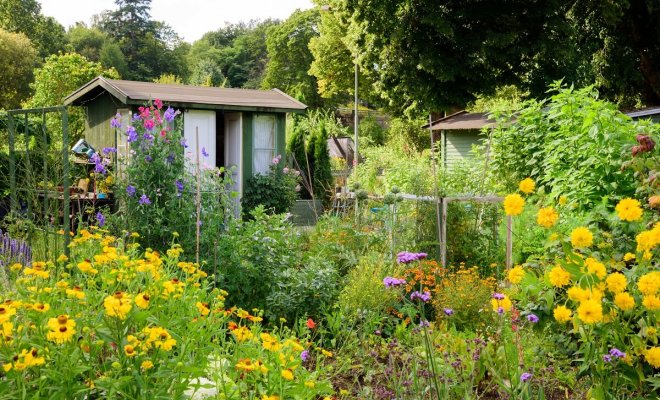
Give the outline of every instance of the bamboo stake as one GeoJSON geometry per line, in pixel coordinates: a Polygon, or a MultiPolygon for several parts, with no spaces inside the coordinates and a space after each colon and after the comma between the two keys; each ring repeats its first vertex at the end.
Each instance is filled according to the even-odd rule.
{"type": "Polygon", "coordinates": [[[196,176],[197,180],[196,201],[196,262],[199,266],[200,241],[200,237],[201,197],[201,179],[200,174],[199,151],[199,136],[198,127],[196,127],[196,176]]]}
{"type": "Polygon", "coordinates": [[[445,267],[446,255],[446,242],[442,230],[446,228],[446,211],[443,207],[443,216],[441,221],[439,205],[439,194],[437,176],[437,158],[435,152],[435,142],[432,127],[432,115],[429,113],[429,128],[431,144],[432,169],[434,185],[434,192],[436,215],[436,220],[438,233],[438,237],[440,257],[442,258],[442,266],[445,267]]]}

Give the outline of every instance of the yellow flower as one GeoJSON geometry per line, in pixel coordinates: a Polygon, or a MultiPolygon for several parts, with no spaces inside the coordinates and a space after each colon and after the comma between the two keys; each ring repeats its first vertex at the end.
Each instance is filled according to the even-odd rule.
{"type": "Polygon", "coordinates": [[[152,361],[148,360],[141,362],[141,369],[146,371],[147,370],[152,369],[154,365],[152,361]]]}
{"type": "Polygon", "coordinates": [[[242,342],[251,339],[253,336],[252,332],[247,328],[243,326],[233,330],[232,333],[235,337],[238,342],[242,342]]]}
{"type": "Polygon", "coordinates": [[[76,286],[77,287],[75,287],[71,289],[66,289],[66,293],[68,297],[74,297],[78,299],[83,299],[85,298],[85,294],[82,290],[81,288],[76,286]]]}
{"type": "Polygon", "coordinates": [[[527,178],[519,182],[519,190],[524,193],[527,194],[531,194],[535,189],[535,183],[531,178],[527,178]]]}
{"type": "Polygon", "coordinates": [[[643,306],[650,310],[660,310],[660,298],[656,295],[647,295],[643,297],[643,301],[642,302],[643,306]]]}
{"type": "Polygon", "coordinates": [[[196,305],[197,308],[201,315],[206,316],[210,313],[210,311],[208,303],[197,302],[196,305]]]}
{"type": "Polygon", "coordinates": [[[547,208],[542,208],[538,210],[537,217],[537,223],[542,226],[546,228],[550,228],[555,225],[558,219],[558,215],[556,211],[555,211],[553,207],[545,207],[547,208]]]}
{"type": "Polygon", "coordinates": [[[641,232],[636,236],[637,246],[637,251],[650,252],[654,247],[660,243],[660,224],[656,224],[651,230],[641,232]]]}
{"type": "Polygon", "coordinates": [[[139,307],[143,309],[144,309],[148,308],[150,300],[150,296],[148,294],[144,293],[139,293],[135,298],[135,304],[139,307]]]}
{"type": "Polygon", "coordinates": [[[581,321],[587,324],[593,324],[602,321],[603,317],[602,310],[602,306],[599,302],[595,300],[590,299],[582,302],[578,309],[577,308],[578,317],[581,321]]]}
{"type": "Polygon", "coordinates": [[[148,348],[152,347],[166,351],[170,351],[176,344],[176,340],[172,338],[167,330],[163,328],[159,327],[148,327],[143,329],[143,333],[148,337],[145,340],[144,347],[148,348]]]}
{"type": "Polygon", "coordinates": [[[566,322],[570,320],[572,315],[572,311],[566,307],[562,305],[561,306],[557,306],[553,311],[553,315],[555,319],[559,322],[566,322]]]}
{"type": "Polygon", "coordinates": [[[269,396],[264,394],[261,400],[279,400],[280,398],[278,396],[274,395],[269,396]]]}
{"type": "Polygon", "coordinates": [[[50,318],[47,324],[50,331],[47,334],[47,339],[54,342],[58,344],[62,344],[70,341],[72,337],[75,333],[75,321],[71,319],[66,315],[61,315],[56,318],[50,318]]]}
{"type": "Polygon", "coordinates": [[[21,270],[23,268],[22,264],[18,263],[15,263],[10,266],[10,271],[15,272],[21,270]]]}
{"type": "Polygon", "coordinates": [[[245,359],[240,359],[238,363],[234,366],[239,370],[245,371],[247,372],[254,371],[258,366],[257,364],[252,362],[252,360],[248,358],[243,358],[245,359]]]}
{"type": "Polygon", "coordinates": [[[571,233],[571,243],[574,248],[583,248],[590,247],[593,243],[593,235],[588,228],[584,227],[579,227],[574,229],[571,233]]]}
{"type": "Polygon", "coordinates": [[[333,353],[327,350],[323,349],[321,349],[321,353],[325,356],[330,358],[333,357],[333,353]]]}
{"type": "Polygon", "coordinates": [[[124,351],[127,356],[129,357],[133,357],[137,355],[137,353],[135,349],[132,345],[125,345],[124,347],[124,351]]]}
{"type": "Polygon", "coordinates": [[[508,296],[504,295],[503,299],[494,299],[496,298],[491,299],[491,303],[493,311],[497,312],[501,309],[505,312],[511,311],[510,310],[512,306],[512,303],[508,296]]]}
{"type": "Polygon", "coordinates": [[[652,347],[648,349],[645,352],[644,356],[647,362],[652,366],[657,369],[660,368],[660,347],[652,347]]]}
{"type": "Polygon", "coordinates": [[[281,349],[281,345],[277,339],[277,338],[267,333],[262,333],[260,336],[262,340],[262,345],[264,349],[275,352],[275,351],[279,351],[281,349]]]}
{"type": "Polygon", "coordinates": [[[31,268],[25,268],[23,272],[24,274],[28,276],[33,275],[39,277],[43,279],[47,279],[49,277],[49,273],[46,269],[46,263],[44,262],[34,262],[31,268]]]}
{"type": "Polygon", "coordinates": [[[631,253],[626,253],[623,258],[624,261],[627,262],[635,259],[636,258],[635,254],[631,253]]]}
{"type": "Polygon", "coordinates": [[[585,264],[587,268],[588,273],[596,275],[600,279],[604,279],[607,273],[605,266],[592,257],[588,257],[590,258],[585,259],[585,264]]]}
{"type": "Polygon", "coordinates": [[[285,380],[289,380],[290,381],[294,379],[294,375],[292,370],[290,369],[286,369],[281,371],[281,375],[285,380]]]}
{"type": "Polygon", "coordinates": [[[50,305],[49,304],[41,303],[36,303],[32,305],[32,309],[38,312],[42,312],[41,313],[48,311],[50,309],[50,305]]]}
{"type": "Polygon", "coordinates": [[[518,194],[510,194],[505,197],[503,204],[506,215],[512,216],[516,216],[521,214],[524,208],[525,200],[518,194]]]}
{"type": "Polygon", "coordinates": [[[558,287],[562,287],[567,285],[570,283],[571,275],[568,271],[564,270],[559,264],[550,270],[549,277],[550,281],[553,286],[558,287]]]}
{"type": "Polygon", "coordinates": [[[4,323],[4,322],[8,321],[11,316],[16,314],[16,310],[14,307],[5,305],[4,304],[0,304],[0,323],[4,323]]]}
{"type": "Polygon", "coordinates": [[[614,300],[615,305],[621,309],[621,310],[626,311],[633,309],[635,305],[635,301],[632,295],[626,292],[616,293],[614,300]]]}
{"type": "Polygon", "coordinates": [[[112,317],[116,317],[120,319],[120,320],[124,320],[130,311],[132,307],[131,303],[131,299],[127,295],[119,291],[114,294],[110,296],[107,296],[104,300],[104,307],[107,315],[112,317]]]}
{"type": "Polygon", "coordinates": [[[304,386],[308,388],[314,388],[315,386],[315,382],[311,381],[305,381],[304,386]]]}
{"type": "Polygon", "coordinates": [[[520,283],[525,274],[525,272],[522,266],[518,265],[513,268],[509,270],[507,275],[508,279],[512,284],[516,284],[520,283]]]}
{"type": "Polygon", "coordinates": [[[85,260],[77,264],[78,269],[82,272],[84,273],[97,274],[98,270],[94,268],[89,260],[85,260]]]}
{"type": "Polygon", "coordinates": [[[641,206],[639,201],[634,199],[629,198],[625,198],[618,203],[615,208],[619,218],[624,221],[637,221],[641,219],[642,215],[642,211],[641,206]]]}
{"type": "Polygon", "coordinates": [[[657,331],[657,329],[653,327],[648,327],[646,330],[646,336],[648,337],[652,337],[656,335],[657,331]]]}
{"type": "Polygon", "coordinates": [[[609,291],[616,294],[624,291],[627,285],[627,279],[622,273],[616,272],[609,275],[606,279],[607,287],[609,291]]]}
{"type": "Polygon", "coordinates": [[[564,204],[565,206],[568,202],[568,200],[566,196],[560,196],[558,200],[558,203],[563,206],[564,204]]]}
{"type": "Polygon", "coordinates": [[[57,258],[57,262],[60,263],[64,263],[64,262],[68,261],[68,257],[66,255],[62,254],[57,258]]]}
{"type": "Polygon", "coordinates": [[[640,277],[637,284],[640,291],[645,295],[654,295],[660,288],[660,271],[654,271],[646,274],[640,277]]]}

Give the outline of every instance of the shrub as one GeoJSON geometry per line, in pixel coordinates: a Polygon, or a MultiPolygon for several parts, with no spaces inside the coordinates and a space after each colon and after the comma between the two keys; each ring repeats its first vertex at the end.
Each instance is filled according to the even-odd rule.
{"type": "Polygon", "coordinates": [[[291,170],[287,167],[281,168],[279,164],[281,156],[277,156],[270,166],[270,170],[268,174],[257,174],[249,178],[246,183],[242,200],[243,217],[249,217],[250,211],[254,210],[257,206],[262,205],[266,211],[276,214],[289,212],[298,197],[297,189],[299,189],[299,171],[291,170]]]}

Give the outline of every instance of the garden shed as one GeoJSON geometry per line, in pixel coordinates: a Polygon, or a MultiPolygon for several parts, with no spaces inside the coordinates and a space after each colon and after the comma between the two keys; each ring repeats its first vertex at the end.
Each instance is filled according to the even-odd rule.
{"type": "MultiPolygon", "coordinates": [[[[479,145],[487,138],[482,132],[483,128],[492,126],[495,121],[488,118],[488,113],[470,113],[466,111],[461,111],[431,122],[430,127],[433,133],[435,142],[440,143],[440,149],[443,169],[450,169],[457,163],[470,157],[470,152],[473,145],[479,145]]],[[[429,123],[422,128],[429,129],[429,123]]]]}
{"type": "Polygon", "coordinates": [[[254,174],[267,172],[272,159],[277,155],[285,153],[285,132],[286,114],[290,112],[303,112],[307,106],[277,89],[267,91],[229,88],[206,87],[106,79],[98,76],[64,99],[64,104],[84,107],[86,112],[85,139],[93,148],[116,147],[119,156],[125,155],[128,148],[125,134],[111,127],[110,121],[118,112],[122,117],[122,127],[130,123],[132,114],[137,112],[137,108],[157,98],[182,113],[183,132],[191,159],[195,159],[194,153],[198,148],[200,153],[204,150],[208,156],[201,158],[211,167],[234,167],[235,190],[242,194],[244,182],[254,174]]]}

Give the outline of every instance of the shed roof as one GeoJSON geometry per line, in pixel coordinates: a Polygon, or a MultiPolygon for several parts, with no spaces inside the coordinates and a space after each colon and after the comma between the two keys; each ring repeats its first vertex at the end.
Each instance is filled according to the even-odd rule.
{"type": "Polygon", "coordinates": [[[265,90],[207,87],[167,84],[109,79],[99,76],[86,84],[64,99],[64,105],[84,105],[94,99],[105,90],[123,103],[129,105],[141,105],[150,100],[159,99],[175,107],[211,109],[224,109],[242,111],[266,111],[297,112],[305,110],[307,106],[277,89],[265,90]]]}
{"type": "MultiPolygon", "coordinates": [[[[489,119],[487,113],[469,113],[464,110],[458,112],[431,122],[431,130],[435,131],[438,130],[470,130],[481,129],[495,124],[495,120],[489,119]]],[[[430,124],[426,124],[423,128],[428,129],[430,124]]]]}
{"type": "Polygon", "coordinates": [[[642,118],[647,117],[651,117],[660,116],[660,107],[652,107],[648,108],[635,110],[625,113],[625,114],[634,119],[642,118]]]}

